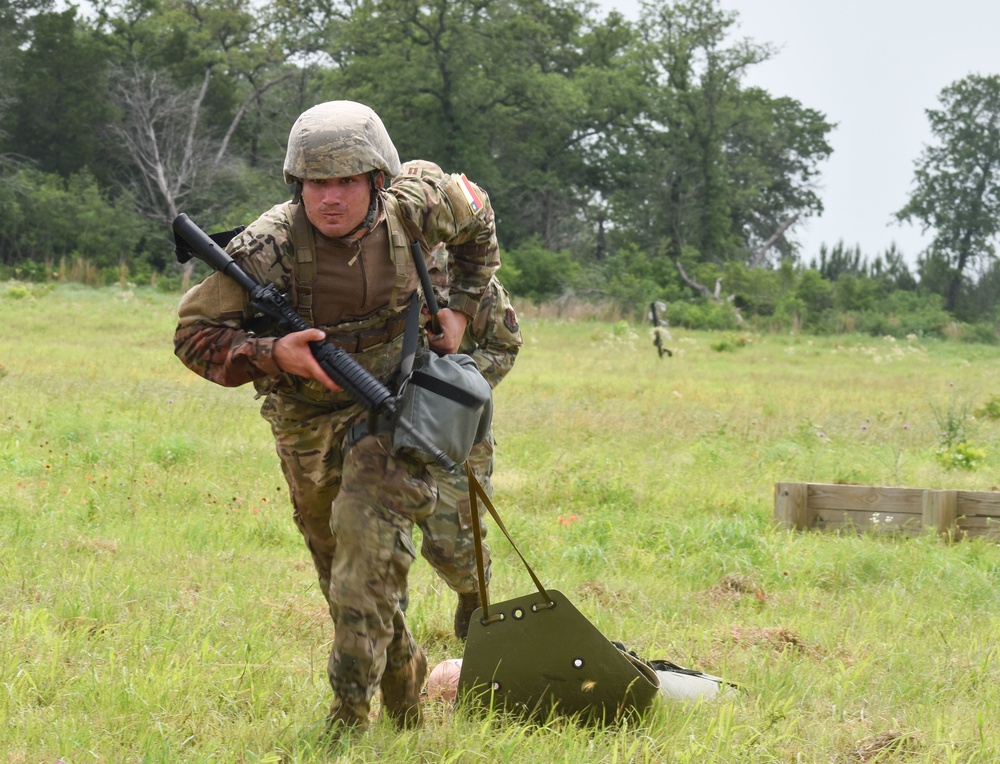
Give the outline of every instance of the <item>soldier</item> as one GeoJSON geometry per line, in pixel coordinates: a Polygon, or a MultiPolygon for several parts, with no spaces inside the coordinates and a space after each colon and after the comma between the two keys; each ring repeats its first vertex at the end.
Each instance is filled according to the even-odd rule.
{"type": "Polygon", "coordinates": [[[393,451],[391,432],[359,426],[367,412],[321,370],[307,344],[325,338],[344,349],[383,383],[392,384],[399,369],[407,308],[418,281],[409,245],[410,233],[417,230],[429,247],[443,242],[450,254],[448,308],[440,312],[440,332],[428,339],[436,352],[456,351],[468,323],[476,317],[484,290],[499,262],[493,212],[486,194],[462,175],[445,175],[433,180],[407,176],[385,187],[400,169],[398,155],[379,117],[366,105],[336,100],[307,109],[291,128],[284,165],[284,178],[294,189],[293,200],[269,209],[226,246],[237,262],[258,281],[288,292],[297,312],[315,328],[274,338],[253,319],[244,293],[222,274],[213,274],[187,293],[180,304],[174,351],[186,366],[215,383],[231,387],[251,381],[264,399],[260,413],[270,424],[292,501],[294,519],[310,551],[336,628],[327,670],[335,698],[328,718],[332,735],[339,736],[349,729],[367,727],[372,697],[380,688],[384,711],[401,729],[421,724],[419,694],[426,671],[426,659],[410,632],[400,605],[407,592],[407,573],[416,555],[412,537],[414,523],[423,529],[433,516],[437,492],[435,480],[422,463],[393,451]]]}
{"type": "MultiPolygon", "coordinates": [[[[472,614],[480,604],[469,500],[469,487],[464,470],[448,472],[432,464],[431,469],[438,483],[439,496],[437,508],[427,524],[429,532],[424,535],[421,554],[458,597],[454,620],[455,635],[461,639],[467,638],[472,614]]],[[[506,290],[495,276],[490,281],[476,317],[467,327],[458,351],[471,355],[485,378],[494,389],[511,369],[522,343],[518,320],[506,290]]],[[[495,442],[491,430],[485,439],[474,446],[468,461],[477,479],[491,497],[495,442]]],[[[439,304],[445,306],[449,304],[448,249],[438,245],[431,252],[429,270],[439,304]]],[[[413,160],[402,164],[401,177],[420,177],[435,183],[447,176],[437,164],[421,160],[413,160]]],[[[485,579],[489,583],[491,570],[489,546],[483,544],[485,579]]],[[[485,538],[486,526],[481,522],[481,532],[485,538]]]]}

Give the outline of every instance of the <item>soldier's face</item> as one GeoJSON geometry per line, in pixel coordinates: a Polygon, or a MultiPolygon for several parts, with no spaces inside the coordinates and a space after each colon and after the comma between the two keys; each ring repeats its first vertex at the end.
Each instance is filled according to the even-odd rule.
{"type": "Polygon", "coordinates": [[[302,198],[307,217],[314,227],[326,236],[333,238],[343,237],[352,231],[365,219],[369,206],[371,190],[367,173],[359,175],[325,179],[303,179],[302,198]]]}

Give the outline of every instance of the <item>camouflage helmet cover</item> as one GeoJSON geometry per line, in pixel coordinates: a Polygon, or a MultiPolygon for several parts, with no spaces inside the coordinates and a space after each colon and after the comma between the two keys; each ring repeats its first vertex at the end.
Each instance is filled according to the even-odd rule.
{"type": "Polygon", "coordinates": [[[285,181],[290,184],[299,179],[315,179],[353,176],[377,170],[384,171],[390,179],[399,172],[400,164],[397,152],[379,116],[369,107],[353,101],[329,101],[312,107],[301,114],[291,128],[283,170],[285,181]]]}

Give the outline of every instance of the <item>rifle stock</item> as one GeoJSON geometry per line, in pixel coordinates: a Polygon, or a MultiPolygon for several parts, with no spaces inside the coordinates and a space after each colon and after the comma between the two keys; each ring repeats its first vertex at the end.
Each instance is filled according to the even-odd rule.
{"type": "MultiPolygon", "coordinates": [[[[327,375],[370,411],[389,414],[397,426],[403,429],[446,470],[455,470],[455,462],[430,441],[405,418],[397,414],[397,399],[389,389],[343,349],[323,340],[309,343],[312,354],[327,375]]],[[[249,296],[252,307],[276,321],[281,333],[286,334],[311,328],[291,306],[273,284],[261,285],[247,273],[207,234],[182,212],[173,222],[174,235],[186,241],[195,256],[217,271],[234,280],[249,296]]]]}

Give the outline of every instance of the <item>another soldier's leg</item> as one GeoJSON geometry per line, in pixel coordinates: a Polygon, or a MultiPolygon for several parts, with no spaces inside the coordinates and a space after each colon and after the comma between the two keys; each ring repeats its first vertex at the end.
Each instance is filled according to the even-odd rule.
{"type": "Polygon", "coordinates": [[[330,517],[332,504],[340,488],[345,434],[348,428],[361,412],[358,406],[333,415],[326,409],[288,398],[271,395],[264,402],[260,414],[271,423],[277,451],[288,487],[293,508],[293,518],[311,554],[324,597],[329,601],[330,570],[335,543],[330,527],[330,517]]]}
{"type": "Polygon", "coordinates": [[[331,527],[336,541],[331,568],[330,599],[335,621],[335,637],[327,672],[336,697],[334,715],[347,706],[359,717],[367,708],[381,682],[385,709],[399,725],[419,723],[419,692],[426,666],[423,655],[409,631],[399,602],[406,591],[408,571],[416,555],[412,539],[412,528],[433,510],[437,489],[430,474],[420,466],[391,454],[391,437],[385,433],[363,438],[346,453],[341,491],[333,504],[331,527]]]}
{"type": "MultiPolygon", "coordinates": [[[[431,467],[438,484],[439,498],[434,511],[420,526],[423,536],[421,554],[449,587],[459,595],[454,624],[456,636],[463,638],[467,636],[471,615],[479,605],[479,589],[468,482],[463,468],[451,473],[431,467]]],[[[468,461],[476,478],[491,497],[494,447],[492,432],[473,448],[468,461]]],[[[491,572],[490,547],[483,541],[483,558],[486,583],[490,582],[491,572]]],[[[484,540],[487,531],[484,519],[487,509],[480,502],[480,530],[484,540]]]]}

